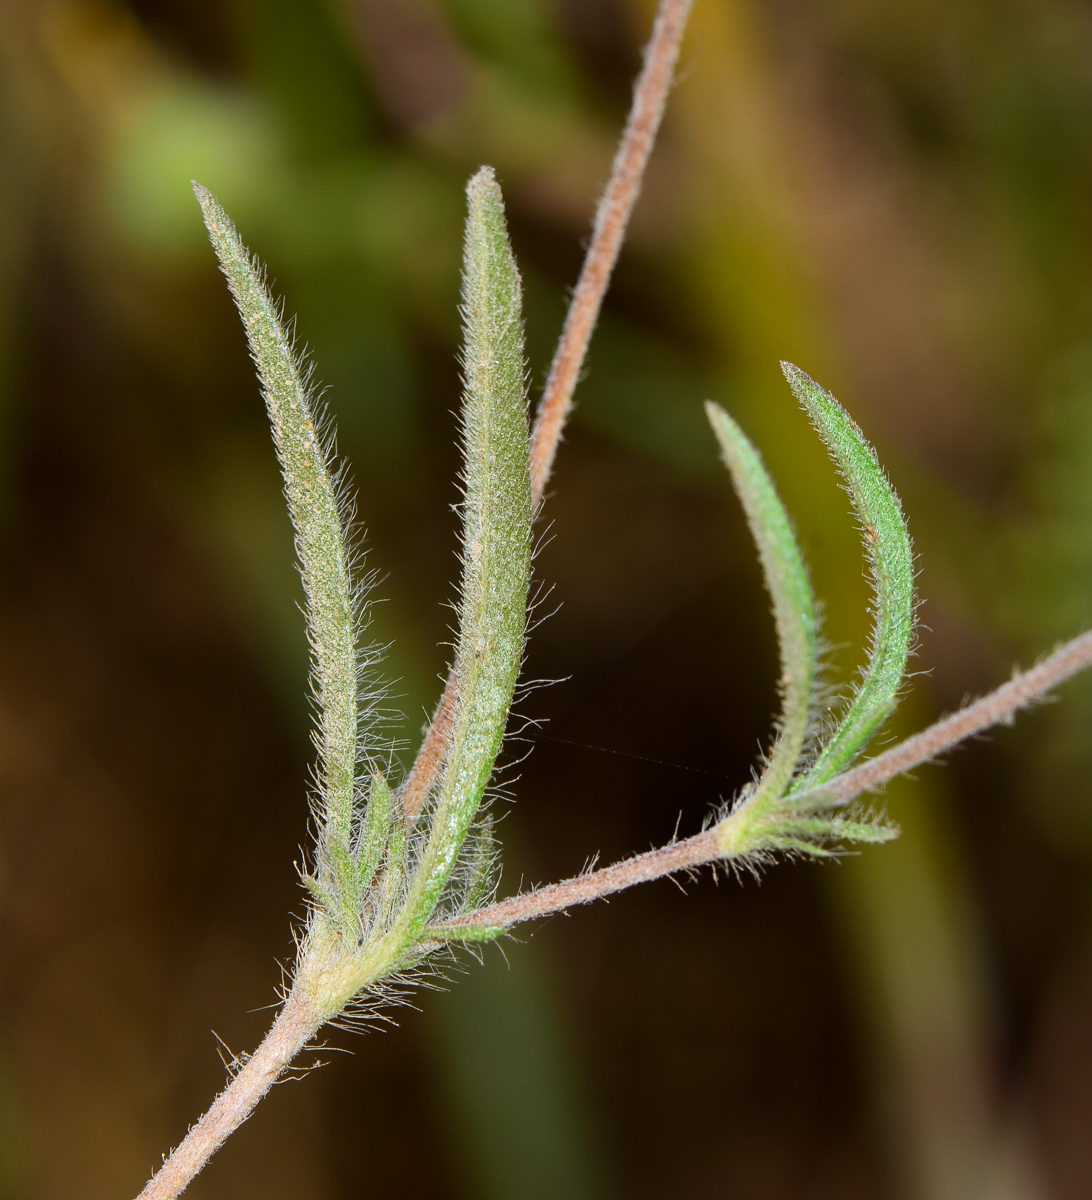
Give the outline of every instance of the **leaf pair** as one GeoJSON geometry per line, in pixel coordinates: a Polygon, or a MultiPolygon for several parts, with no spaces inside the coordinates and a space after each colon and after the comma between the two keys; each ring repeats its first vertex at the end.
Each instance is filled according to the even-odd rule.
{"type": "Polygon", "coordinates": [[[428,922],[476,904],[489,890],[493,845],[487,825],[470,839],[499,752],[522,660],[531,556],[531,495],[520,279],[508,242],[502,198],[491,169],[485,168],[470,180],[463,271],[464,356],[462,573],[450,732],[443,764],[421,821],[414,823],[376,765],[366,698],[376,690],[365,675],[372,656],[361,648],[365,602],[352,580],[348,532],[350,522],[307,382],[257,265],[211,193],[194,184],[212,242],[241,314],[261,383],[284,481],[304,588],[318,714],[316,736],[320,757],[314,806],[317,829],[313,869],[303,878],[314,902],[300,970],[314,978],[321,1008],[336,1011],[368,984],[415,961],[428,922]]]}
{"type": "MultiPolygon", "coordinates": [[[[352,582],[347,518],[306,381],[256,265],[212,195],[195,185],[213,243],[238,305],[261,379],[293,523],[305,592],[318,720],[317,842],[313,872],[304,878],[315,904],[304,954],[320,964],[312,971],[329,993],[321,1002],[333,1011],[370,983],[413,962],[442,936],[436,921],[476,905],[489,888],[493,845],[487,828],[471,836],[500,749],[523,655],[531,545],[531,497],[520,281],[507,236],[501,192],[487,167],[470,180],[463,269],[464,487],[460,615],[443,762],[419,822],[378,770],[368,736],[368,655],[360,650],[364,600],[352,582]]],[[[906,665],[912,629],[913,561],[899,503],[862,433],[832,397],[796,368],[783,363],[786,376],[842,474],[863,530],[874,590],[874,626],[868,663],[839,723],[809,756],[815,716],[818,667],[817,618],[807,571],[789,519],[757,451],[730,417],[713,404],[707,409],[758,547],[772,601],[782,656],[782,714],[764,774],[715,828],[718,849],[725,858],[779,851],[823,854],[830,841],[883,841],[895,834],[886,826],[836,813],[823,788],[850,766],[894,707],[906,665]]],[[[494,937],[501,929],[475,927],[474,938],[494,937]]]]}
{"type": "Polygon", "coordinates": [[[820,739],[817,751],[809,757],[808,744],[817,709],[818,645],[815,604],[805,563],[788,515],[759,454],[735,421],[717,405],[707,403],[707,412],[755,539],[772,603],[780,647],[782,711],[775,740],[763,775],[717,825],[718,844],[725,856],[743,856],[775,850],[822,855],[831,841],[888,841],[897,831],[881,823],[833,814],[823,787],[851,765],[895,707],[910,650],[913,627],[913,556],[899,500],[858,426],[830,394],[790,363],[781,365],[795,396],[807,412],[841,474],[861,526],[873,590],[873,626],[868,659],[860,681],[835,728],[820,739]]]}

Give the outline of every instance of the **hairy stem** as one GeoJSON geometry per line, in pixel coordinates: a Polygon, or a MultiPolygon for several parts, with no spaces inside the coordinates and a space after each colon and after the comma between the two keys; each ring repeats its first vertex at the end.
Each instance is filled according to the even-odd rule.
{"type": "MultiPolygon", "coordinates": [[[[843,774],[811,793],[800,793],[797,802],[812,794],[818,804],[841,805],[942,754],[960,742],[992,726],[1011,721],[1013,715],[1092,663],[1092,630],[1063,645],[1039,665],[1013,678],[1010,682],[873,759],[843,774]]],[[[739,854],[725,855],[719,847],[715,831],[710,831],[589,873],[556,883],[435,925],[436,934],[479,927],[499,929],[558,912],[667,875],[746,854],[747,846],[741,846],[739,854]]]]}
{"type": "Polygon", "coordinates": [[[449,742],[457,688],[456,677],[453,670],[448,675],[443,694],[427,730],[411,770],[404,783],[400,792],[404,813],[409,821],[416,821],[429,797],[436,779],[443,765],[449,742]]]}
{"type": "Polygon", "coordinates": [[[695,836],[622,861],[605,868],[570,878],[500,902],[438,924],[431,928],[438,932],[481,926],[493,928],[506,928],[528,920],[558,912],[680,871],[710,863],[720,856],[715,830],[708,830],[695,836]]]}
{"type": "Polygon", "coordinates": [[[645,55],[625,129],[614,160],[611,177],[596,212],[592,236],[545,387],[532,434],[531,453],[532,496],[535,509],[540,507],[578,379],[630,218],[641,188],[644,173],[660,126],[692,0],[661,0],[645,55]]]}
{"type": "MultiPolygon", "coordinates": [[[[960,742],[994,725],[1008,722],[1019,711],[1092,663],[1092,630],[1062,646],[1041,663],[982,698],[873,759],[837,777],[813,793],[818,803],[842,804],[943,753],[960,742]]],[[[231,1132],[240,1125],[326,1018],[294,991],[261,1045],[145,1188],[137,1200],[170,1200],[179,1195],[231,1132]]],[[[726,859],[715,829],[595,871],[580,875],[436,924],[422,931],[425,940],[477,929],[498,930],[596,900],[642,883],[726,859]]]]}
{"type": "Polygon", "coordinates": [[[842,774],[815,791],[816,796],[828,796],[831,803],[843,804],[905,772],[944,753],[959,743],[995,725],[1009,723],[1018,711],[1041,698],[1067,679],[1092,664],[1092,634],[1090,630],[1065,643],[1038,665],[1020,674],[988,695],[948,716],[885,752],[842,774]]]}
{"type": "Polygon", "coordinates": [[[143,1189],[137,1200],[171,1200],[180,1195],[227,1138],[240,1126],[323,1022],[323,1018],[294,991],[289,996],[277,1018],[259,1047],[246,1061],[240,1070],[143,1189]]]}
{"type": "MultiPolygon", "coordinates": [[[[532,506],[535,512],[540,508],[587,350],[661,122],[692,0],[660,0],[626,125],[614,161],[611,178],[597,208],[592,237],[570,305],[531,434],[530,462],[532,506]]],[[[417,819],[443,766],[450,738],[455,696],[455,679],[449,672],[444,691],[400,795],[404,810],[410,821],[417,819]]]]}

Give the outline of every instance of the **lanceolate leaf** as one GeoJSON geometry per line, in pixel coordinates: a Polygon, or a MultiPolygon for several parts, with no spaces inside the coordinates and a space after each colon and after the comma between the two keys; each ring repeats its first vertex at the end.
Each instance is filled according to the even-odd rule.
{"type": "Polygon", "coordinates": [[[353,924],[359,911],[360,888],[352,851],[358,732],[358,628],[344,529],[326,453],[316,425],[304,377],[257,264],[253,261],[232,223],[210,192],[195,182],[194,186],[211,240],[239,310],[259,376],[283,477],[307,602],[307,620],[319,714],[318,742],[320,751],[319,850],[314,895],[325,897],[336,911],[329,914],[340,924],[353,924]]]}
{"type": "Polygon", "coordinates": [[[778,736],[754,799],[763,796],[779,797],[789,784],[806,740],[816,669],[817,627],[814,602],[807,570],[788,515],[759,454],[735,421],[719,406],[708,401],[705,411],[716,435],[758,549],[772,603],[780,647],[782,707],[778,736]]]}
{"type": "Polygon", "coordinates": [[[781,364],[796,398],[803,405],[841,472],[863,530],[863,540],[870,567],[874,594],[873,625],[869,657],[859,686],[840,723],[809,772],[792,790],[799,791],[822,784],[850,764],[894,708],[909,654],[913,627],[913,560],[909,538],[898,499],[882,471],[873,450],[854,421],[830,394],[790,363],[781,364]]]}
{"type": "Polygon", "coordinates": [[[358,887],[362,896],[366,894],[381,864],[391,836],[394,800],[389,784],[382,773],[376,772],[372,779],[365,816],[357,850],[358,887]]]}
{"type": "Polygon", "coordinates": [[[492,814],[486,813],[479,829],[472,833],[468,841],[472,843],[468,846],[469,853],[464,853],[465,863],[465,884],[459,905],[460,913],[474,910],[486,900],[494,884],[494,869],[496,850],[493,834],[492,814]]]}
{"type": "Polygon", "coordinates": [[[502,198],[491,169],[483,168],[469,182],[463,277],[464,369],[463,441],[464,445],[463,570],[455,667],[456,691],[450,746],[431,816],[428,840],[407,906],[407,918],[418,931],[430,916],[448,880],[483,797],[502,739],[522,658],[530,564],[531,501],[520,279],[507,238],[502,198]]]}

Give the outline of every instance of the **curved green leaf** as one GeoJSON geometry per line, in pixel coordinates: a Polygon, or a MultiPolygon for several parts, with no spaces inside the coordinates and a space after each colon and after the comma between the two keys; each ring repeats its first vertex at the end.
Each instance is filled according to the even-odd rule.
{"type": "Polygon", "coordinates": [[[772,604],[780,647],[782,708],[776,741],[770,753],[769,761],[752,801],[760,795],[780,797],[789,785],[806,740],[817,667],[817,623],[814,600],[807,569],[789,517],[758,452],[735,421],[720,406],[708,401],[705,407],[756,544],[772,604]]]}
{"type": "Polygon", "coordinates": [[[194,182],[208,233],[244,324],[251,354],[257,367],[285,487],[306,598],[306,613],[319,715],[320,784],[317,877],[306,884],[344,931],[352,933],[360,912],[361,889],[353,853],[359,720],[358,614],[350,572],[344,523],[326,449],[316,423],[306,380],[257,263],[248,252],[230,219],[208,190],[194,182]]]}
{"type": "Polygon", "coordinates": [[[862,528],[864,548],[870,565],[874,599],[870,654],[859,685],[836,731],[830,736],[813,767],[793,788],[794,792],[818,786],[850,765],[894,708],[905,672],[913,631],[913,555],[898,497],[888,482],[874,452],[853,420],[831,395],[791,363],[781,365],[795,396],[802,404],[842,474],[862,528]]]}

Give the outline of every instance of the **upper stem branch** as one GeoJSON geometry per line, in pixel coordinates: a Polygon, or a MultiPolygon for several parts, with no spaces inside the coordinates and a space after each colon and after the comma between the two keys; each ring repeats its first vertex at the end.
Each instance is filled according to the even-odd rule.
{"type": "Polygon", "coordinates": [[[500,902],[438,924],[431,929],[453,931],[474,926],[507,927],[597,899],[644,882],[648,882],[676,872],[708,863],[719,857],[717,837],[712,829],[695,836],[622,861],[605,868],[570,878],[500,902]]]}
{"type": "Polygon", "coordinates": [[[592,236],[545,387],[532,434],[531,451],[532,498],[535,510],[540,507],[578,379],[630,218],[640,191],[645,171],[660,126],[692,0],[661,0],[636,86],[628,120],[614,160],[611,177],[597,209],[592,236]]]}
{"type": "MultiPolygon", "coordinates": [[[[530,458],[532,510],[540,508],[587,350],[661,122],[692,0],[660,0],[623,136],[615,156],[611,177],[597,209],[592,237],[555,354],[531,434],[530,458]]],[[[455,696],[455,678],[450,672],[444,691],[401,792],[404,811],[411,821],[418,817],[442,767],[448,747],[455,696]]]]}
{"type": "MultiPolygon", "coordinates": [[[[997,724],[1008,722],[1019,711],[1092,663],[1092,629],[1060,647],[1043,662],[987,695],[880,755],[845,773],[810,793],[800,793],[793,801],[802,802],[810,795],[829,805],[843,804],[936,757],[967,738],[997,724]]],[[[465,914],[433,927],[437,932],[475,927],[507,927],[564,910],[656,878],[731,857],[720,852],[714,830],[623,861],[465,914]]]]}
{"type": "Polygon", "coordinates": [[[961,742],[995,725],[1010,722],[1017,712],[1045,695],[1067,679],[1092,664],[1092,629],[1061,646],[1038,665],[1016,676],[993,692],[937,722],[922,732],[907,739],[887,751],[840,775],[815,792],[835,803],[847,803],[856,796],[880,786],[896,776],[937,757],[961,742]]]}

